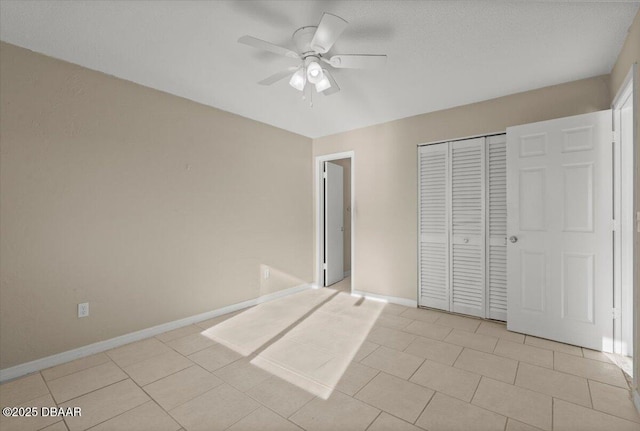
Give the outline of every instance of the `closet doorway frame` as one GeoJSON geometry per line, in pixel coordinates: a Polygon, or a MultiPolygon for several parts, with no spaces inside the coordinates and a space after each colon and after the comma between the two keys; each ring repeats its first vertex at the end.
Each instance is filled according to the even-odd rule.
{"type": "MultiPolygon", "coordinates": [[[[618,295],[613,307],[618,309],[615,313],[620,313],[620,317],[625,317],[625,313],[631,310],[633,348],[632,349],[632,391],[633,399],[636,409],[640,411],[640,395],[638,391],[640,368],[640,363],[637,359],[640,352],[638,337],[640,330],[640,321],[639,308],[640,295],[638,291],[638,247],[640,223],[640,201],[637,195],[638,181],[640,177],[639,168],[637,161],[638,151],[636,146],[640,125],[637,121],[639,107],[638,64],[632,64],[611,105],[613,118],[614,136],[617,151],[621,151],[622,142],[620,132],[616,127],[620,125],[621,119],[620,115],[625,101],[630,98],[633,112],[632,118],[631,149],[632,154],[631,167],[631,228],[632,239],[631,244],[631,269],[630,273],[631,281],[631,298],[622,294],[620,280],[614,279],[614,295],[618,295]],[[631,307],[627,306],[629,300],[631,307]]],[[[614,185],[621,186],[623,165],[619,164],[614,167],[614,185]]],[[[618,270],[621,260],[617,244],[614,253],[614,271],[618,270]]],[[[614,344],[625,342],[619,334],[614,334],[614,344]]],[[[615,329],[621,329],[621,321],[614,321],[615,329]]],[[[615,224],[618,230],[625,229],[619,222],[615,224]]],[[[621,188],[617,196],[621,199],[621,188]]],[[[622,232],[616,237],[619,237],[626,232],[622,232]]]]}
{"type": "MultiPolygon", "coordinates": [[[[450,139],[441,140],[422,143],[416,145],[416,194],[417,198],[416,219],[417,239],[416,243],[417,283],[416,289],[417,297],[417,308],[422,308],[429,309],[431,308],[420,304],[421,292],[421,266],[420,261],[421,249],[421,236],[420,231],[421,227],[420,212],[421,207],[420,184],[420,148],[426,146],[442,144],[455,142],[479,138],[488,138],[501,135],[506,135],[506,131],[501,131],[485,133],[450,139]]],[[[486,273],[485,275],[485,295],[487,290],[486,273]]],[[[486,303],[485,306],[485,320],[495,320],[486,317],[486,303]]],[[[450,310],[446,313],[460,314],[450,310]]],[[[486,253],[486,243],[484,252],[486,253]]]]}
{"type": "Polygon", "coordinates": [[[345,159],[350,159],[350,189],[351,193],[350,200],[350,213],[351,233],[350,237],[351,241],[350,248],[351,257],[350,282],[350,293],[354,294],[355,278],[355,230],[356,230],[354,213],[355,209],[355,151],[349,151],[317,156],[315,158],[314,167],[315,171],[314,175],[315,183],[314,188],[316,192],[316,209],[315,213],[316,223],[316,278],[318,288],[324,288],[324,270],[323,266],[324,262],[324,215],[325,209],[323,183],[324,162],[345,159]]]}

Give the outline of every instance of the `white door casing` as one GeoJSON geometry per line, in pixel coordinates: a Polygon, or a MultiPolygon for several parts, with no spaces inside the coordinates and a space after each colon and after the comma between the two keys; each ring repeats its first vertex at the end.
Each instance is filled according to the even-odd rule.
{"type": "Polygon", "coordinates": [[[612,242],[612,177],[611,110],[507,128],[507,233],[510,238],[507,244],[507,327],[511,330],[598,350],[611,351],[613,331],[612,242]]]}
{"type": "Polygon", "coordinates": [[[616,229],[614,233],[614,306],[616,310],[617,318],[614,323],[614,353],[629,356],[633,356],[633,245],[634,235],[633,208],[634,184],[633,173],[634,167],[633,134],[634,111],[633,102],[633,87],[631,82],[620,93],[616,98],[613,111],[614,135],[614,218],[616,222],[616,229]]]}
{"type": "Polygon", "coordinates": [[[325,201],[325,230],[325,245],[324,249],[325,255],[325,263],[326,267],[324,285],[328,286],[340,281],[344,278],[344,229],[343,196],[343,167],[330,162],[325,162],[325,191],[324,195],[325,201]]]}

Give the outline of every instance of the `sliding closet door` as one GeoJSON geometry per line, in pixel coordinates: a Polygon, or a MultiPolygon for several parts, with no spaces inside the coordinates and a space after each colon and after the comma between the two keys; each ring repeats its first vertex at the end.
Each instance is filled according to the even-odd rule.
{"type": "Polygon", "coordinates": [[[420,290],[419,305],[423,306],[449,310],[450,299],[449,282],[448,221],[449,192],[448,181],[448,155],[449,147],[447,143],[419,147],[419,226],[420,234],[419,255],[420,261],[419,282],[420,290]]]}
{"type": "Polygon", "coordinates": [[[499,135],[486,138],[486,189],[487,220],[486,224],[487,242],[486,254],[487,262],[486,266],[487,300],[487,310],[486,317],[498,320],[506,321],[507,315],[506,263],[506,227],[507,221],[506,198],[506,135],[499,135]]]}
{"type": "Polygon", "coordinates": [[[485,243],[484,232],[485,228],[484,169],[484,138],[477,138],[450,143],[451,194],[450,219],[451,223],[450,238],[451,311],[485,318],[485,243]]]}

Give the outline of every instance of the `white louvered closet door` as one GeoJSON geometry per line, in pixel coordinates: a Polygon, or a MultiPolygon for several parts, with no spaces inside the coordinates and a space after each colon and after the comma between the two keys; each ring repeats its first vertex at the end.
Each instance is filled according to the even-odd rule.
{"type": "Polygon", "coordinates": [[[506,230],[507,220],[506,193],[506,135],[498,135],[486,138],[486,191],[487,219],[486,228],[487,239],[486,258],[487,308],[486,317],[493,319],[505,321],[507,317],[506,248],[507,234],[506,230]]]}
{"type": "Polygon", "coordinates": [[[485,229],[484,168],[484,138],[477,138],[450,143],[450,170],[451,174],[450,239],[451,311],[485,318],[485,240],[484,233],[485,229]]]}
{"type": "Polygon", "coordinates": [[[449,191],[448,170],[448,155],[449,147],[447,143],[419,147],[419,195],[420,263],[419,280],[420,292],[419,305],[441,309],[449,311],[450,301],[449,281],[448,224],[449,191]]]}

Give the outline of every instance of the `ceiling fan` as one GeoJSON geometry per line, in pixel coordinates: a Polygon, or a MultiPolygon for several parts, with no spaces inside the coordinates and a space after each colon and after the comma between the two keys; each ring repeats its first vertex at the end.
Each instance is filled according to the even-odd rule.
{"type": "Polygon", "coordinates": [[[325,95],[331,95],[341,90],[330,72],[330,68],[373,68],[383,66],[386,62],[387,55],[350,54],[336,55],[325,57],[347,26],[348,22],[338,16],[324,12],[318,26],[307,26],[297,29],[292,36],[297,52],[248,35],[239,38],[237,42],[302,61],[298,66],[291,67],[276,73],[259,82],[260,85],[270,85],[290,76],[289,84],[294,88],[300,91],[309,90],[311,86],[306,84],[313,85],[318,93],[322,92],[325,95]]]}

